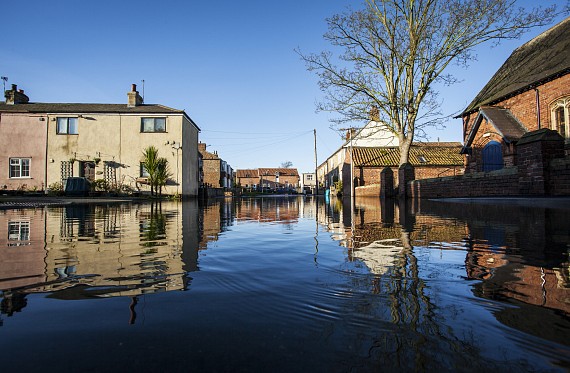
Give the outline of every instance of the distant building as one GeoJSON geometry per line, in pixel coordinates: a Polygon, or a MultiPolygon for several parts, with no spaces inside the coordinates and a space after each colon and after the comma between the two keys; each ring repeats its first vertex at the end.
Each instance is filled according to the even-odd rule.
{"type": "Polygon", "coordinates": [[[237,169],[235,175],[236,184],[240,187],[247,189],[257,189],[260,182],[259,173],[257,169],[243,169],[241,170],[237,169]]]}
{"type": "Polygon", "coordinates": [[[207,145],[201,142],[198,145],[198,149],[202,156],[203,172],[203,185],[207,187],[228,189],[233,187],[233,170],[229,164],[218,156],[217,151],[211,152],[206,151],[207,145]]]}
{"type": "Polygon", "coordinates": [[[303,193],[308,194],[314,194],[316,190],[316,174],[314,173],[302,173],[301,186],[303,193]]]}
{"type": "Polygon", "coordinates": [[[143,150],[151,145],[157,147],[160,157],[166,157],[172,176],[162,191],[167,194],[197,195],[199,174],[197,148],[199,128],[184,111],[155,104],[144,104],[141,97],[133,84],[126,104],[44,103],[29,102],[29,98],[15,85],[5,92],[6,102],[0,103],[0,187],[7,190],[46,190],[50,185],[65,181],[70,177],[83,177],[90,181],[101,180],[116,188],[127,186],[133,189],[150,190],[145,182],[147,175],[141,164],[143,150]]]}
{"type": "Polygon", "coordinates": [[[259,169],[240,170],[236,170],[236,184],[246,189],[281,191],[285,191],[286,192],[294,190],[300,186],[300,179],[299,174],[296,168],[257,168],[259,169]]]}

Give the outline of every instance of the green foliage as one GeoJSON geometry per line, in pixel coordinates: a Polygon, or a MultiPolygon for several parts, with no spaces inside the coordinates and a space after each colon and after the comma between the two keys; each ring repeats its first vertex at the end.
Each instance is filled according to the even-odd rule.
{"type": "Polygon", "coordinates": [[[155,185],[155,191],[157,187],[158,189],[159,195],[162,195],[162,187],[165,186],[168,180],[172,175],[169,170],[168,165],[168,160],[165,158],[158,158],[156,171],[154,179],[155,185]]]}
{"type": "Polygon", "coordinates": [[[60,182],[54,182],[48,186],[48,194],[51,195],[59,195],[63,194],[63,184],[60,182]]]}
{"type": "Polygon", "coordinates": [[[146,170],[149,175],[148,177],[151,188],[151,195],[155,195],[156,176],[158,165],[158,149],[153,146],[148,146],[143,152],[143,157],[142,164],[146,170]]]}
{"type": "Polygon", "coordinates": [[[102,179],[97,179],[93,181],[91,185],[93,189],[93,190],[98,191],[105,191],[105,192],[109,190],[109,186],[106,180],[102,179]]]}

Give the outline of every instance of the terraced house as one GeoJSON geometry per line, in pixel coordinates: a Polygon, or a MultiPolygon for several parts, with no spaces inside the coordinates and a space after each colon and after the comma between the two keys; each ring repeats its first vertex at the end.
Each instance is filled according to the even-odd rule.
{"type": "Polygon", "coordinates": [[[15,85],[5,93],[6,101],[0,104],[0,171],[0,187],[7,190],[28,189],[46,190],[49,186],[65,181],[70,177],[83,177],[90,181],[100,180],[117,188],[123,187],[141,191],[148,190],[146,170],[141,166],[143,150],[152,145],[158,149],[159,156],[167,159],[171,176],[164,189],[164,194],[198,195],[199,175],[198,152],[197,148],[199,128],[184,111],[156,104],[145,104],[133,83],[125,104],[59,103],[40,103],[30,102],[28,96],[15,85]]]}

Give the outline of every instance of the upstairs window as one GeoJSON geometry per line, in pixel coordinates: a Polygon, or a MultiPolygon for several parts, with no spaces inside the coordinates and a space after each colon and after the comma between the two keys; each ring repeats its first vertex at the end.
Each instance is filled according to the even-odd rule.
{"type": "Polygon", "coordinates": [[[30,158],[10,158],[9,173],[9,178],[30,178],[30,158]]]}
{"type": "Polygon", "coordinates": [[[146,133],[162,132],[166,132],[166,118],[142,118],[141,121],[141,132],[146,133]]]}
{"type": "Polygon", "coordinates": [[[57,120],[57,134],[78,134],[78,119],[73,117],[58,117],[57,120]]]}
{"type": "Polygon", "coordinates": [[[558,100],[551,107],[551,128],[559,132],[561,136],[567,139],[570,139],[570,97],[569,97],[558,100]]]}

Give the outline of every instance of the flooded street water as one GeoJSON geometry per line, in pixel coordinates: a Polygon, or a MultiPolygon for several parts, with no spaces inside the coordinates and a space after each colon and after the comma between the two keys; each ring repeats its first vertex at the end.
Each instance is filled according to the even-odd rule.
{"type": "Polygon", "coordinates": [[[570,228],[569,209],[418,201],[381,203],[378,199],[356,200],[352,212],[350,204],[307,197],[214,200],[203,205],[194,200],[153,204],[74,205],[20,209],[0,209],[0,344],[3,371],[68,371],[301,372],[449,371],[567,371],[570,367],[570,281],[569,270],[570,228]]]}

